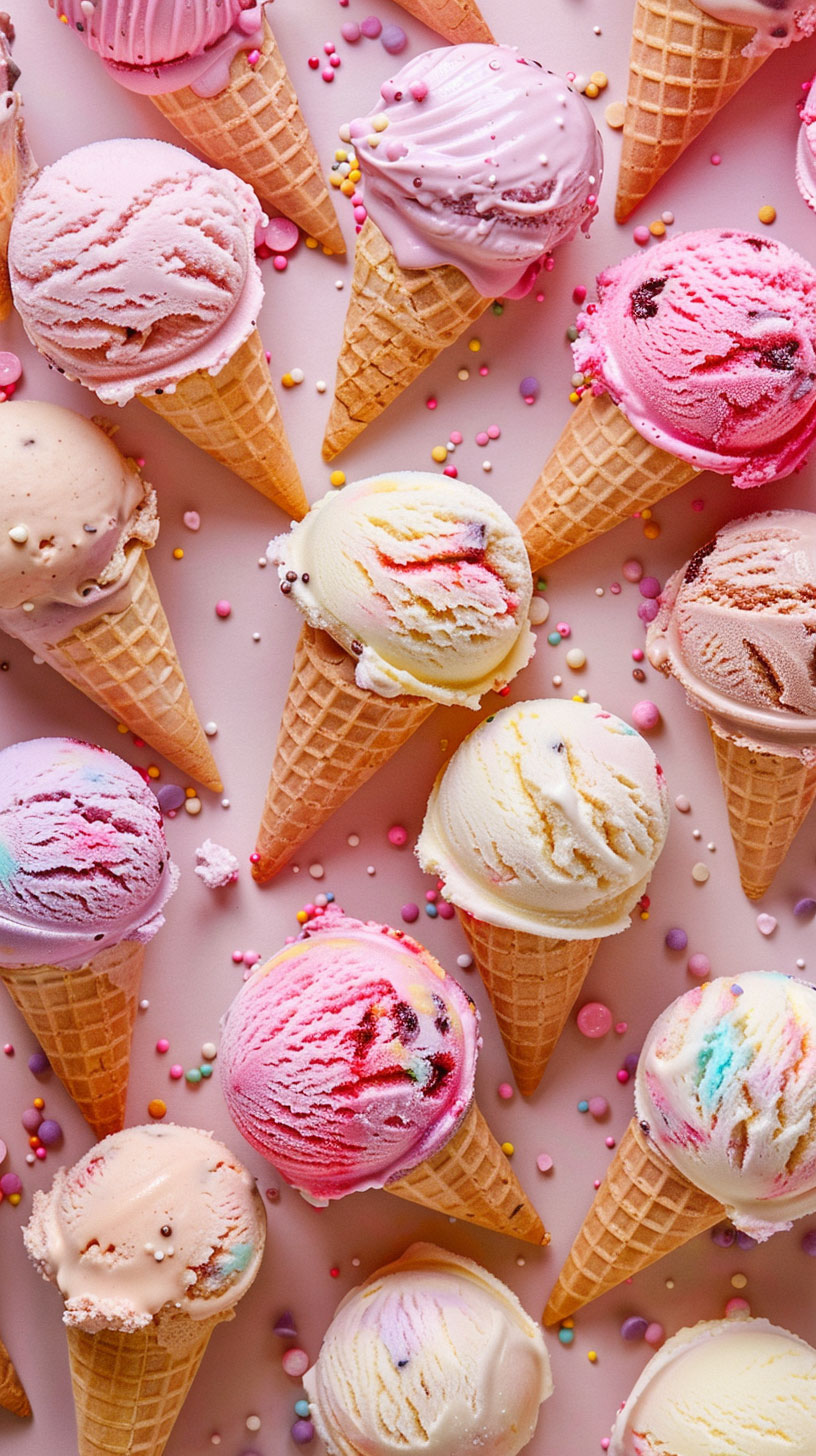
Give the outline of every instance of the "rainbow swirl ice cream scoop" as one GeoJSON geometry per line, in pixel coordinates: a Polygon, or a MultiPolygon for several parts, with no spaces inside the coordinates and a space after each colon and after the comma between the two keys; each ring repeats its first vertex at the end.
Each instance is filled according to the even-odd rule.
{"type": "Polygon", "coordinates": [[[760,1241],[791,1226],[793,1220],[816,1211],[816,988],[779,973],[760,971],[715,980],[680,997],[658,1019],[649,1033],[638,1066],[635,1094],[636,1114],[653,1145],[690,1181],[721,1202],[736,1226],[760,1241]]]}

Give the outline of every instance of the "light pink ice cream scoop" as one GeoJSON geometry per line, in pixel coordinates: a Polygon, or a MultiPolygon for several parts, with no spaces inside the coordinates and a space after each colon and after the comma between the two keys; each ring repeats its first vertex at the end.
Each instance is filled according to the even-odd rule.
{"type": "Polygon", "coordinates": [[[50,363],[109,403],[124,404],[135,395],[170,389],[199,369],[216,374],[252,333],[264,294],[254,250],[255,226],[264,216],[252,190],[230,171],[211,167],[180,148],[153,139],[119,139],[79,148],[38,173],[18,201],[10,236],[9,261],[15,303],[30,339],[50,363]]]}
{"type": "Polygon", "coordinates": [[[713,229],[677,235],[657,249],[632,255],[598,276],[598,298],[578,318],[579,337],[573,347],[576,368],[592,377],[595,394],[606,390],[644,439],[702,469],[732,475],[737,487],[760,485],[791,473],[805,462],[816,439],[816,269],[780,241],[731,230],[713,229]]]}
{"type": "Polygon", "coordinates": [[[163,908],[176,886],[179,874],[169,855],[157,799],[135,770],[110,751],[68,738],[45,738],[18,743],[0,751],[0,964],[7,966],[54,964],[70,969],[82,966],[96,954],[125,940],[148,942],[164,924],[163,908]]]}
{"type": "Polygon", "coordinates": [[[215,96],[226,86],[233,57],[240,51],[262,45],[264,4],[254,0],[47,0],[60,19],[75,31],[88,47],[99,54],[116,80],[131,90],[155,95],[189,86],[200,96],[215,96]]]}
{"type": "Polygon", "coordinates": [[[550,251],[592,222],[602,177],[602,145],[585,101],[561,78],[511,46],[470,44],[442,47],[417,56],[383,86],[377,106],[340,133],[353,140],[363,177],[366,208],[390,243],[401,267],[417,269],[452,263],[486,298],[527,294],[550,251]]]}
{"type": "Polygon", "coordinates": [[[334,908],[308,926],[305,937],[289,945],[248,979],[226,1015],[219,1053],[222,1087],[230,1114],[242,1135],[296,1187],[318,1203],[356,1191],[385,1186],[439,1151],[455,1132],[471,1102],[479,1038],[477,1010],[467,995],[424,948],[401,931],[353,920],[334,908]]]}

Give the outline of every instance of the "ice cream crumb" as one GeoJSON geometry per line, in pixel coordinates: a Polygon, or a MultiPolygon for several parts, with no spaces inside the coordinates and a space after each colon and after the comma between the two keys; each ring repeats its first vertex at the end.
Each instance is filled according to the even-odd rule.
{"type": "MultiPolygon", "coordinates": [[[[239,871],[239,861],[229,850],[208,838],[196,850],[195,874],[203,880],[208,889],[224,888],[237,880],[239,871]]],[[[188,800],[186,807],[193,801],[188,800]]]]}

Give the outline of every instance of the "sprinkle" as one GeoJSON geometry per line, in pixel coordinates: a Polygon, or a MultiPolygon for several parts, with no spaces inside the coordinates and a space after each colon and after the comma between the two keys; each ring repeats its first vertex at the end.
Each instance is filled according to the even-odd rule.
{"type": "Polygon", "coordinates": [[[811,916],[816,910],[816,899],[810,897],[806,897],[797,901],[794,907],[793,912],[794,916],[798,917],[811,916]]]}
{"type": "Polygon", "coordinates": [[[377,16],[371,15],[362,20],[360,27],[361,33],[364,37],[374,39],[380,37],[383,29],[382,23],[377,16]]]}
{"type": "Polygon", "coordinates": [[[210,1042],[207,1042],[202,1045],[201,1052],[202,1058],[207,1061],[211,1061],[215,1059],[217,1055],[217,1049],[214,1043],[210,1042]]]}
{"type": "Polygon", "coordinates": [[[281,1363],[285,1373],[293,1378],[300,1378],[309,1367],[309,1358],[305,1351],[298,1347],[293,1347],[284,1352],[281,1363]]]}
{"type": "Polygon", "coordinates": [[[546,1174],[552,1171],[554,1165],[552,1157],[546,1153],[540,1153],[536,1160],[536,1165],[538,1169],[542,1174],[546,1174]]]}
{"type": "Polygon", "coordinates": [[[558,1338],[561,1343],[565,1345],[568,1345],[572,1343],[574,1339],[574,1329],[568,1326],[562,1325],[558,1332],[558,1338]]]}
{"type": "Polygon", "coordinates": [[[690,802],[685,795],[678,795],[675,799],[675,806],[679,812],[685,814],[689,812],[691,807],[690,802]]]}
{"type": "Polygon", "coordinates": [[[331,472],[330,477],[330,484],[335,487],[342,487],[346,482],[346,474],[341,470],[338,469],[331,472]]]}
{"type": "Polygon", "coordinates": [[[644,1334],[644,1338],[645,1342],[654,1348],[658,1348],[665,1341],[665,1331],[663,1326],[658,1322],[652,1322],[648,1326],[644,1334]]]}
{"type": "Polygon", "coordinates": [[[765,913],[760,913],[756,918],[756,922],[757,928],[762,935],[767,937],[771,935],[777,927],[777,919],[772,915],[765,913]]]}
{"type": "Polygon", "coordinates": [[[546,622],[550,614],[550,607],[548,602],[544,599],[540,597],[535,597],[531,603],[529,616],[532,625],[541,625],[546,622]]]}
{"type": "Polygon", "coordinates": [[[540,392],[540,384],[538,379],[534,376],[526,376],[521,382],[519,386],[519,391],[526,404],[531,404],[535,402],[540,392]]]}
{"type": "Polygon", "coordinates": [[[586,663],[586,654],[580,648],[572,648],[567,652],[565,660],[568,667],[574,671],[578,671],[584,667],[586,663]]]}
{"type": "Polygon", "coordinates": [[[703,980],[707,978],[711,971],[711,964],[709,958],[705,955],[701,953],[695,953],[689,959],[687,963],[687,969],[690,975],[698,979],[703,980]]]}
{"type": "Polygon", "coordinates": [[[215,612],[218,618],[223,619],[227,619],[231,614],[232,608],[230,602],[225,599],[221,599],[216,603],[215,612]]]}
{"type": "Polygon", "coordinates": [[[666,933],[665,942],[667,948],[673,951],[681,951],[686,949],[688,944],[688,937],[685,931],[679,927],[673,927],[666,933]]]}
{"type": "Polygon", "coordinates": [[[173,1064],[169,1070],[169,1075],[172,1080],[179,1081],[184,1075],[184,1070],[182,1066],[178,1064],[173,1064]]]}
{"type": "Polygon", "coordinates": [[[775,207],[769,204],[760,207],[757,215],[760,222],[765,225],[769,225],[775,222],[777,215],[775,207]]]}
{"type": "Polygon", "coordinates": [[[468,348],[470,352],[477,353],[481,350],[481,341],[477,338],[473,338],[468,341],[468,348]]]}
{"type": "Polygon", "coordinates": [[[499,1084],[497,1089],[498,1095],[502,1100],[508,1101],[512,1099],[514,1095],[514,1090],[510,1083],[503,1082],[499,1084]]]}
{"type": "Polygon", "coordinates": [[[184,1075],[186,1082],[191,1085],[198,1085],[202,1079],[202,1074],[200,1068],[190,1068],[184,1075]]]}
{"type": "Polygon", "coordinates": [[[609,1111],[609,1104],[606,1098],[601,1096],[594,1096],[587,1101],[587,1110],[594,1119],[599,1120],[606,1116],[609,1111]]]}
{"type": "Polygon", "coordinates": [[[661,723],[661,716],[659,710],[655,704],[648,700],[642,700],[633,706],[631,717],[634,725],[640,732],[646,732],[654,729],[661,723]]]}
{"type": "Polygon", "coordinates": [[[590,1363],[597,1363],[598,1359],[598,1354],[593,1350],[587,1351],[587,1358],[590,1363]]]}
{"type": "Polygon", "coordinates": [[[463,970],[472,970],[473,966],[473,956],[469,953],[466,952],[461,954],[457,957],[457,967],[463,970]]]}
{"type": "Polygon", "coordinates": [[[401,847],[406,844],[408,837],[407,830],[401,825],[394,825],[388,831],[388,839],[391,844],[396,847],[401,847]]]}
{"type": "Polygon", "coordinates": [[[658,219],[649,224],[649,231],[652,236],[659,238],[664,236],[666,232],[666,227],[662,219],[658,219]]]}
{"type": "Polygon", "coordinates": [[[710,877],[710,871],[706,865],[698,861],[692,868],[691,874],[695,883],[702,884],[706,883],[710,877]]]}
{"type": "Polygon", "coordinates": [[[804,1253],[812,1257],[816,1256],[816,1228],[812,1228],[803,1235],[801,1241],[801,1247],[804,1253]]]}
{"type": "Polygon", "coordinates": [[[448,453],[446,447],[443,445],[437,445],[432,448],[431,453],[431,458],[438,463],[444,463],[447,459],[448,453]]]}
{"type": "Polygon", "coordinates": [[[649,230],[646,226],[640,225],[633,230],[633,240],[637,246],[645,246],[648,242],[650,238],[649,230]]]}
{"type": "Polygon", "coordinates": [[[9,538],[16,544],[24,544],[28,541],[29,533],[27,526],[24,524],[19,524],[9,529],[8,534],[9,538]]]}
{"type": "Polygon", "coordinates": [[[167,1111],[167,1106],[163,1099],[157,1098],[151,1100],[148,1104],[147,1109],[148,1113],[151,1118],[159,1120],[165,1116],[167,1111]]]}
{"type": "Polygon", "coordinates": [[[502,1151],[508,1158],[514,1155],[515,1149],[514,1145],[511,1141],[506,1141],[501,1144],[502,1151]]]}
{"type": "Polygon", "coordinates": [[[192,796],[185,799],[184,807],[187,814],[194,817],[201,813],[203,806],[201,800],[196,796],[192,796]]]}
{"type": "Polygon", "coordinates": [[[420,913],[418,905],[413,902],[408,902],[401,907],[401,917],[404,922],[410,924],[415,923],[418,918],[420,913]]]}
{"type": "Polygon", "coordinates": [[[661,585],[657,578],[650,576],[642,576],[639,582],[639,590],[642,597],[649,599],[655,599],[660,596],[661,589],[661,585]]]}
{"type": "Polygon", "coordinates": [[[729,1319],[742,1318],[746,1315],[750,1315],[750,1306],[747,1300],[739,1296],[735,1296],[727,1301],[724,1311],[725,1317],[729,1319]]]}
{"type": "Polygon", "coordinates": [[[302,1445],[309,1444],[314,1438],[315,1432],[315,1428],[311,1420],[307,1419],[297,1419],[290,1428],[290,1433],[293,1440],[297,1445],[302,1445]]]}
{"type": "Polygon", "coordinates": [[[597,1039],[606,1035],[611,1028],[612,1022],[612,1014],[610,1010],[603,1002],[588,1002],[581,1007],[576,1017],[578,1029],[583,1035],[590,1039],[597,1039]]]}
{"type": "Polygon", "coordinates": [[[712,166],[719,166],[722,160],[720,154],[715,153],[710,156],[710,162],[712,166]]]}
{"type": "Polygon", "coordinates": [[[735,1273],[731,1278],[730,1282],[733,1288],[742,1289],[746,1287],[748,1282],[747,1276],[742,1273],[735,1273]]]}

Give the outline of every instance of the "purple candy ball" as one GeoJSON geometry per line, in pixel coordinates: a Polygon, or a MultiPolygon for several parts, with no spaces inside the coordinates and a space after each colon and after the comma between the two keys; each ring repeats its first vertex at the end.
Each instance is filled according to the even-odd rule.
{"type": "Polygon", "coordinates": [[[401,53],[405,48],[408,42],[407,33],[398,24],[388,24],[383,28],[380,41],[387,53],[395,55],[401,53]]]}
{"type": "Polygon", "coordinates": [[[161,811],[167,813],[180,809],[183,805],[186,797],[184,789],[176,784],[165,784],[158,789],[156,795],[161,811]]]}
{"type": "Polygon", "coordinates": [[[46,1072],[51,1068],[46,1054],[41,1050],[32,1054],[28,1061],[29,1070],[35,1075],[40,1075],[46,1072]]]}
{"type": "Polygon", "coordinates": [[[659,607],[656,601],[646,599],[638,606],[637,613],[639,618],[642,622],[647,624],[652,622],[657,616],[659,611],[659,607]]]}
{"type": "Polygon", "coordinates": [[[540,384],[538,379],[534,376],[527,376],[521,382],[519,386],[519,392],[523,398],[537,398],[540,391],[540,384]]]}
{"type": "Polygon", "coordinates": [[[681,951],[687,948],[688,942],[688,938],[686,933],[682,928],[674,927],[667,932],[665,938],[665,943],[668,948],[673,951],[681,951]]]}
{"type": "Polygon", "coordinates": [[[816,909],[816,899],[805,897],[796,902],[793,913],[797,917],[809,915],[813,914],[816,909]]]}
{"type": "Polygon", "coordinates": [[[757,1240],[742,1230],[737,1230],[736,1235],[736,1242],[740,1249],[745,1250],[754,1248],[757,1244],[757,1240]]]}
{"type": "Polygon", "coordinates": [[[62,1129],[59,1123],[55,1120],[46,1118],[40,1123],[37,1134],[42,1144],[46,1146],[51,1146],[57,1143],[62,1137],[62,1129]]]}
{"type": "Polygon", "coordinates": [[[36,1133],[43,1119],[43,1113],[38,1109],[33,1107],[25,1110],[21,1119],[22,1125],[28,1134],[32,1134],[36,1133]]]}
{"type": "Polygon", "coordinates": [[[712,1241],[720,1247],[725,1248],[729,1248],[734,1244],[736,1236],[734,1229],[727,1225],[717,1225],[711,1232],[712,1241]]]}
{"type": "Polygon", "coordinates": [[[816,1228],[808,1230],[801,1238],[801,1247],[803,1251],[810,1256],[816,1256],[816,1228]]]}
{"type": "Polygon", "coordinates": [[[9,1172],[0,1176],[0,1191],[4,1196],[8,1196],[21,1193],[23,1185],[21,1179],[16,1173],[9,1172]]]}
{"type": "Polygon", "coordinates": [[[307,1419],[299,1419],[291,1426],[291,1434],[292,1438],[296,1444],[301,1445],[310,1443],[314,1439],[315,1431],[313,1423],[307,1419]]]}
{"type": "Polygon", "coordinates": [[[372,15],[365,18],[362,22],[360,28],[363,36],[374,39],[380,36],[383,28],[381,22],[378,17],[372,15]]]}
{"type": "Polygon", "coordinates": [[[649,1322],[645,1318],[637,1316],[631,1316],[623,1321],[620,1332],[624,1340],[629,1341],[638,1341],[644,1338],[649,1322]]]}
{"type": "Polygon", "coordinates": [[[660,595],[661,587],[660,583],[656,577],[646,575],[642,577],[639,582],[639,590],[641,595],[647,599],[655,599],[660,595]]]}

